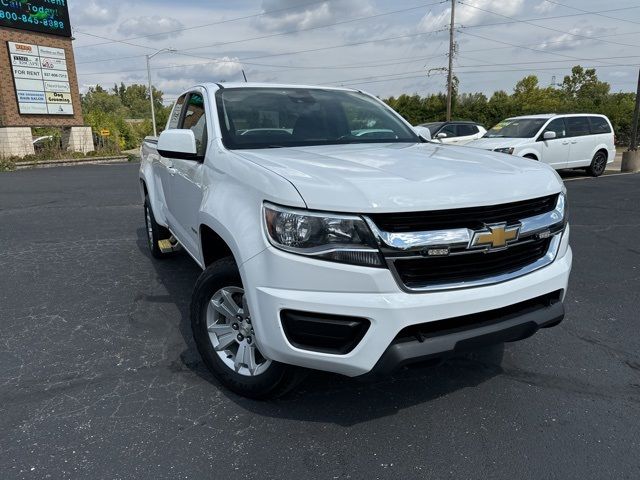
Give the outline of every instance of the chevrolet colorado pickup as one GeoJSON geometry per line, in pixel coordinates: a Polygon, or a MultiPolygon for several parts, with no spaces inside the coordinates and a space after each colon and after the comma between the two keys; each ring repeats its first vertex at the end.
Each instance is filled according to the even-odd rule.
{"type": "Polygon", "coordinates": [[[149,249],[159,259],[183,248],[204,271],[195,286],[191,303],[191,322],[195,342],[205,364],[222,383],[235,392],[253,398],[271,398],[291,390],[306,369],[324,370],[353,377],[387,374],[409,363],[445,358],[460,351],[523,339],[541,329],[559,324],[564,316],[564,300],[572,263],[566,194],[562,181],[550,166],[531,160],[477,149],[431,143],[379,99],[355,90],[304,86],[229,83],[196,85],[178,98],[162,135],[144,140],[139,178],[144,207],[149,249]]]}

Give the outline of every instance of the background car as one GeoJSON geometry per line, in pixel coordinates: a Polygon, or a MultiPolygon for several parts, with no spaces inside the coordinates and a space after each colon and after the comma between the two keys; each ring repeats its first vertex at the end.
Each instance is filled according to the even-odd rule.
{"type": "Polygon", "coordinates": [[[599,176],[603,174],[608,163],[613,163],[616,154],[614,130],[607,116],[594,114],[544,114],[509,118],[497,124],[482,139],[469,143],[470,147],[480,148],[523,157],[544,162],[557,169],[585,168],[592,176],[599,176]]]}
{"type": "Polygon", "coordinates": [[[487,131],[483,126],[474,122],[464,121],[454,121],[450,122],[436,122],[421,124],[420,127],[424,127],[430,130],[432,140],[438,142],[446,144],[452,144],[463,145],[482,137],[487,131]]]}

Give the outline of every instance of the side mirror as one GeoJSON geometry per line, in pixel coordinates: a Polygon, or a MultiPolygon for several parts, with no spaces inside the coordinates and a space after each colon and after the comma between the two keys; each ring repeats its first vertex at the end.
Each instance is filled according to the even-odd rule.
{"type": "Polygon", "coordinates": [[[439,139],[447,138],[449,136],[445,133],[443,132],[436,134],[436,138],[439,139]]]}
{"type": "Polygon", "coordinates": [[[428,128],[420,126],[414,127],[414,129],[416,134],[422,138],[427,141],[429,141],[432,139],[430,130],[428,128]]]}
{"type": "Polygon", "coordinates": [[[158,152],[162,157],[198,161],[204,160],[197,153],[197,148],[195,136],[193,131],[188,129],[170,129],[162,132],[158,140],[158,152]]]}
{"type": "Polygon", "coordinates": [[[543,135],[543,139],[546,140],[550,140],[558,138],[556,132],[552,131],[545,131],[543,135]]]}

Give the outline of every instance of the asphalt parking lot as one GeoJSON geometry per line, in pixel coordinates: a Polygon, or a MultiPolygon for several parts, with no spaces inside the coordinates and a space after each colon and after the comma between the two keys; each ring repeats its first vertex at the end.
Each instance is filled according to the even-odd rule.
{"type": "Polygon", "coordinates": [[[393,479],[400,478],[637,479],[640,473],[640,174],[567,181],[570,198],[574,265],[565,323],[525,341],[461,357],[438,367],[406,370],[382,382],[367,384],[329,374],[312,373],[295,394],[275,402],[260,403],[242,399],[221,389],[205,370],[192,343],[188,318],[189,295],[200,271],[185,253],[161,263],[152,261],[145,245],[142,210],[137,189],[137,164],[28,170],[0,176],[0,479],[202,479],[250,478],[393,479]]]}

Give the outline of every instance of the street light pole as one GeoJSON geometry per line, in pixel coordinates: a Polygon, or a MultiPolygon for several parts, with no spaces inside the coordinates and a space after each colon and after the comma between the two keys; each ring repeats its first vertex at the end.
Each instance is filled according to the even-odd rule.
{"type": "Polygon", "coordinates": [[[165,52],[169,52],[173,53],[177,50],[170,48],[166,48],[160,50],[153,54],[146,56],[147,63],[148,83],[149,92],[151,107],[151,112],[153,128],[153,133],[154,137],[157,137],[157,130],[156,121],[154,100],[153,95],[153,90],[151,72],[150,62],[152,58],[160,54],[165,52]]]}
{"type": "Polygon", "coordinates": [[[453,72],[453,62],[455,51],[454,27],[455,23],[455,12],[456,0],[452,0],[451,5],[451,18],[449,36],[449,64],[448,69],[447,92],[447,96],[446,103],[447,101],[446,121],[451,121],[452,113],[453,79],[454,81],[453,72]]]}

